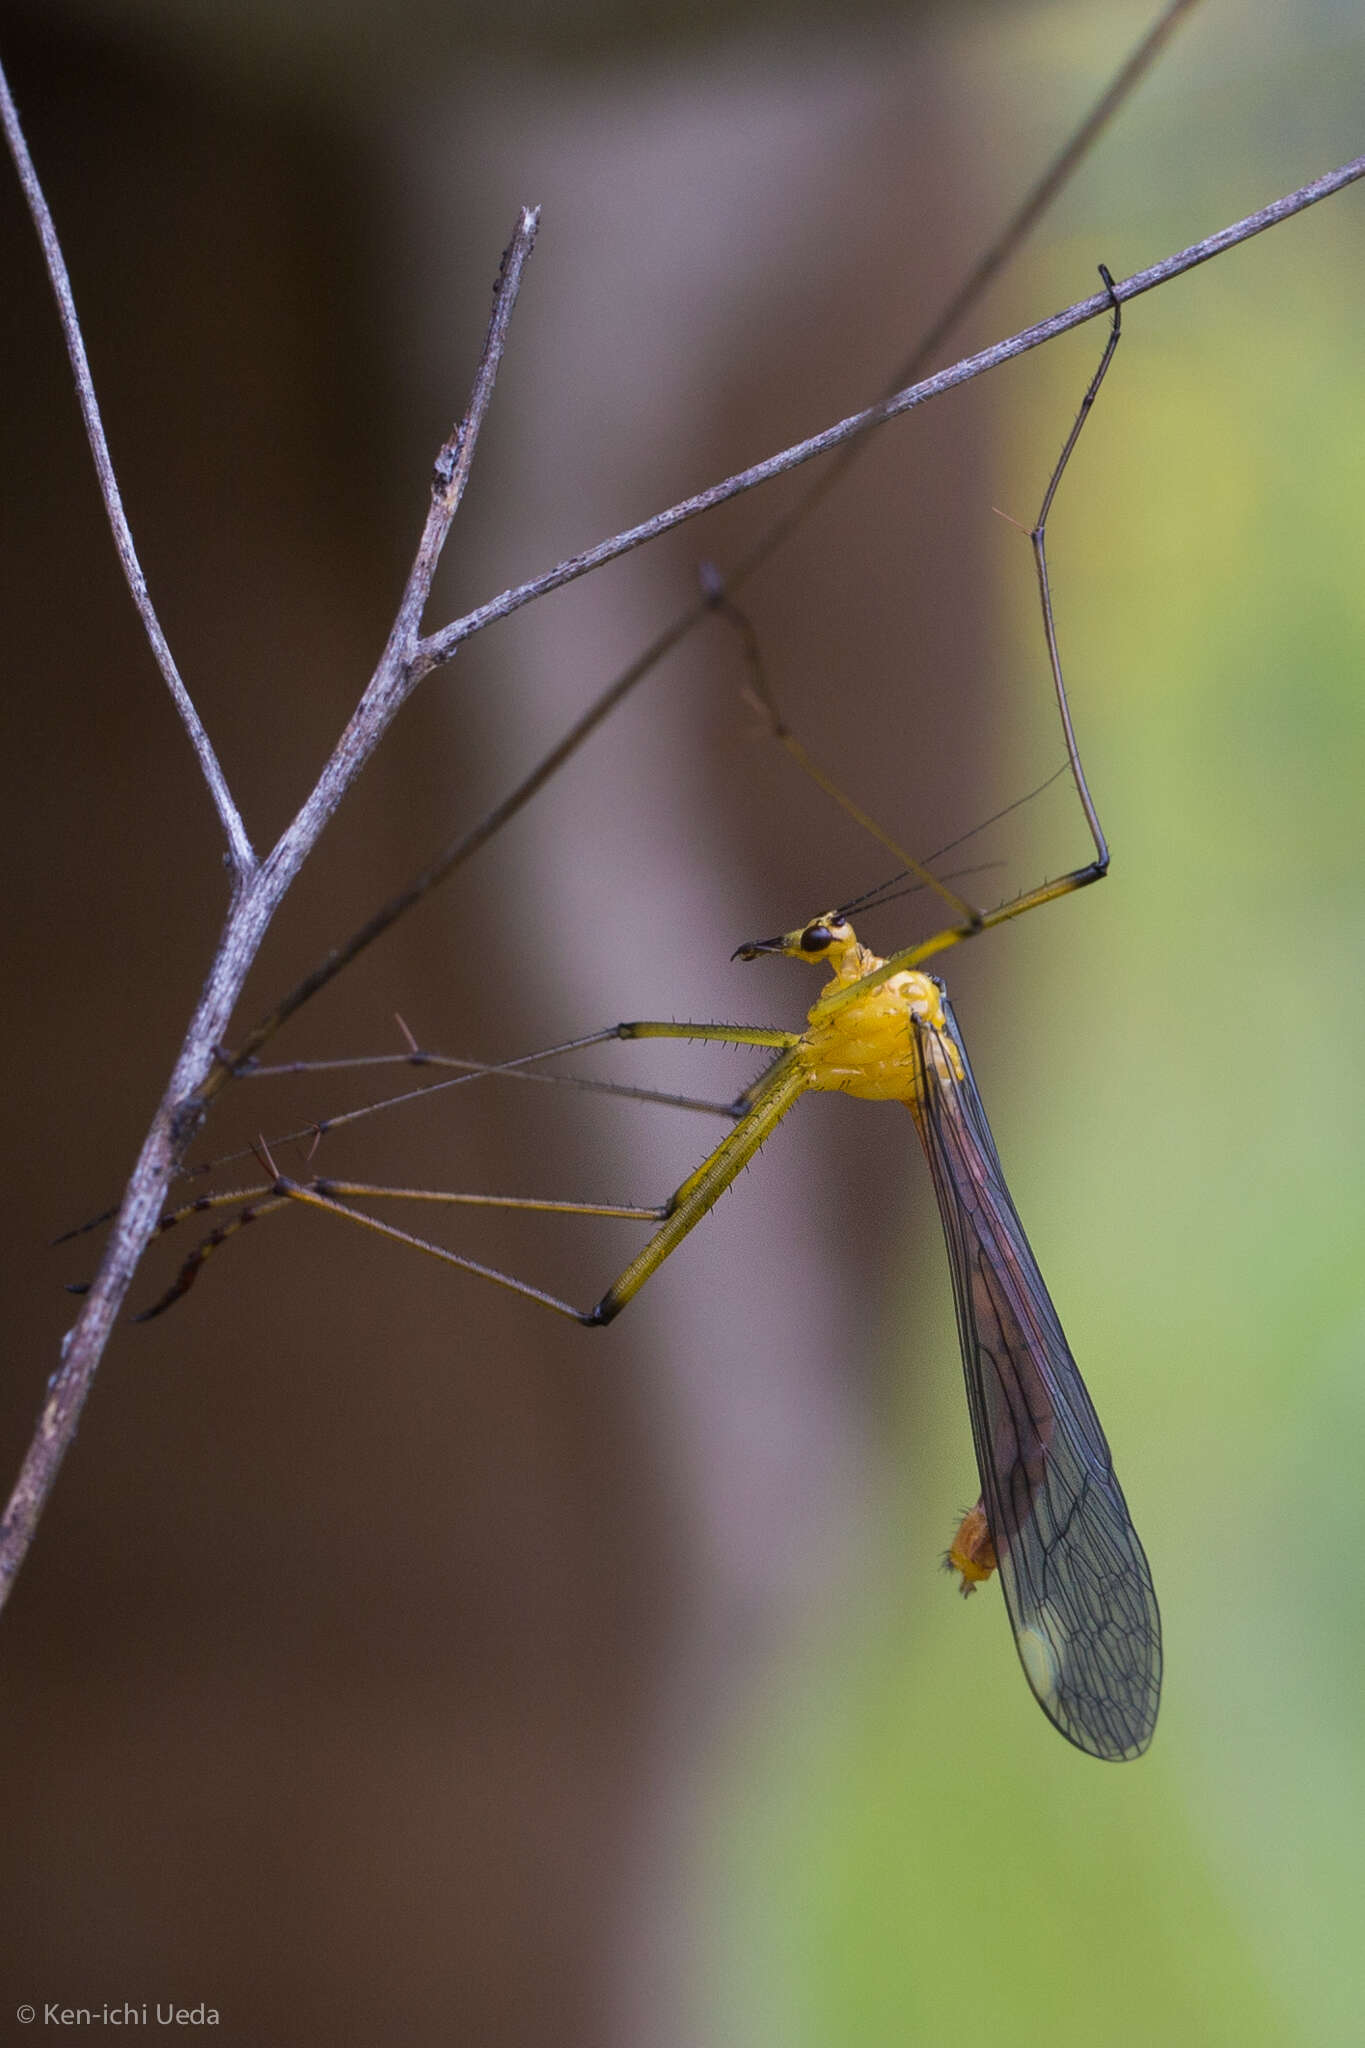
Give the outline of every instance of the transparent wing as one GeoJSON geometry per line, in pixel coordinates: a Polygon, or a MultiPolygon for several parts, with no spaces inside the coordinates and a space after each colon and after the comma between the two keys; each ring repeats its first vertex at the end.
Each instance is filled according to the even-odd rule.
{"type": "Polygon", "coordinates": [[[1146,1557],[1131,1522],[1107,1444],[1010,1196],[955,1020],[945,997],[944,1012],[956,1061],[931,1025],[914,1023],[923,1086],[912,1108],[933,1176],[950,1260],[971,1420],[984,1501],[1015,1641],[1029,1683],[1042,1708],[1063,1735],[1091,1755],[1114,1761],[1138,1756],[1151,1740],[1158,1708],[1162,1662],[1159,1614],[1146,1557]]]}

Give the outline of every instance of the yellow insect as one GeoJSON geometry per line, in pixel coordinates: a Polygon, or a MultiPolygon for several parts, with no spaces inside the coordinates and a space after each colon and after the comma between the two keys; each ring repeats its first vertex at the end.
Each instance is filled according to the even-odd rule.
{"type": "MultiPolygon", "coordinates": [[[[1055,492],[1120,337],[1119,305],[1114,296],[1111,335],[1051,479],[1032,535],[1046,635],[1069,765],[1094,844],[1091,861],[988,912],[977,912],[921,863],[901,854],[903,866],[952,904],[960,922],[883,960],[860,943],[849,918],[893,891],[886,885],[779,936],[739,947],[737,959],[777,953],[825,968],[830,975],[799,1034],[777,1028],[651,1021],[624,1022],[552,1050],[562,1053],[609,1040],[698,1039],[769,1048],[776,1056],[729,1109],[732,1130],[663,1205],[639,1207],[366,1185],[324,1177],[304,1182],[279,1174],[264,1151],[271,1184],[192,1204],[164,1222],[228,1199],[250,1204],[197,1248],[151,1315],[185,1292],[216,1245],[256,1217],[295,1203],[335,1214],[497,1284],[588,1327],[610,1323],[701,1219],[801,1097],[811,1089],[906,1105],[925,1149],[947,1242],[981,1493],[948,1552],[967,1592],[998,1570],[1019,1656],[1034,1695],[1061,1734],[1093,1756],[1114,1760],[1137,1757],[1150,1743],[1162,1681],[1160,1623],[1148,1565],[1113,1469],[1110,1452],[1011,1198],[947,992],[920,964],[950,946],[1103,877],[1110,857],[1077,750],[1052,619],[1043,536],[1055,492]],[[355,1199],[388,1199],[632,1218],[656,1224],[651,1238],[595,1305],[585,1309],[350,1206],[355,1199]]],[[[781,735],[826,788],[839,795],[783,730],[781,735]]]]}

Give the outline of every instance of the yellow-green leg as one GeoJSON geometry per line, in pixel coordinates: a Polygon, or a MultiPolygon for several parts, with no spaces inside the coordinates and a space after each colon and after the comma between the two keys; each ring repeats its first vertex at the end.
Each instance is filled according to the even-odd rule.
{"type": "Polygon", "coordinates": [[[797,1034],[767,1028],[642,1020],[618,1024],[610,1034],[625,1039],[667,1038],[707,1040],[775,1049],[780,1055],[748,1093],[747,1106],[732,1130],[664,1204],[648,1208],[373,1187],[327,1180],[306,1185],[279,1175],[270,1190],[274,1195],[333,1214],[537,1302],[587,1327],[601,1326],[611,1321],[719,1198],[808,1085],[806,1071],[796,1055],[797,1034]],[[371,1199],[393,1198],[650,1220],[660,1224],[654,1235],[593,1308],[585,1311],[522,1280],[451,1251],[354,1208],[336,1198],[342,1192],[371,1199]]]}

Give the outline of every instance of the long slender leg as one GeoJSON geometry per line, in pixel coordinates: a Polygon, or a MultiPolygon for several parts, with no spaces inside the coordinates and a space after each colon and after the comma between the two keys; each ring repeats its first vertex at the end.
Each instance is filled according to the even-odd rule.
{"type": "Polygon", "coordinates": [[[798,1035],[770,1027],[714,1025],[660,1020],[636,1020],[619,1023],[576,1044],[655,1038],[694,1039],[770,1048],[780,1056],[733,1110],[736,1127],[666,1202],[653,1205],[615,1205],[553,1199],[396,1187],[319,1178],[305,1183],[277,1173],[269,1185],[202,1198],[161,1219],[163,1232],[190,1215],[239,1201],[249,1204],[195,1247],[164,1294],[135,1319],[152,1320],[188,1291],[211,1254],[250,1223],[290,1203],[323,1209],[541,1302],[585,1324],[609,1321],[714,1201],[761,1144],[801,1088],[788,1085],[790,1074],[799,1071],[789,1056],[798,1035]],[[593,1311],[581,1311],[532,1286],[349,1206],[342,1197],[370,1200],[399,1200],[655,1221],[662,1229],[593,1311]]]}
{"type": "MultiPolygon", "coordinates": [[[[302,1184],[280,1175],[273,1184],[272,1195],[332,1214],[539,1303],[584,1326],[602,1326],[613,1319],[714,1204],[809,1085],[806,1070],[790,1048],[771,1066],[746,1114],[659,1210],[643,1212],[661,1219],[654,1235],[593,1308],[584,1310],[526,1282],[425,1240],[334,1199],[323,1184],[302,1184]]],[[[518,1201],[507,1197],[507,1206],[562,1209],[581,1205],[518,1201]]],[[[587,1208],[586,1213],[637,1214],[641,1212],[587,1208]]]]}
{"type": "MultiPolygon", "coordinates": [[[[1121,335],[1121,305],[1108,268],[1098,266],[1111,298],[1112,316],[1107,342],[1046,488],[1038,517],[1029,535],[1034,554],[1042,616],[1055,695],[1067,753],[1067,761],[1095,849],[1092,860],[1005,903],[889,956],[880,969],[865,981],[833,995],[816,1006],[817,1011],[835,1010],[898,972],[909,969],[956,944],[1103,878],[1109,869],[1109,851],[1083,767],[1060,658],[1046,556],[1046,527],[1058,488],[1116,350],[1121,335]]],[[[847,916],[881,898],[886,891],[879,888],[840,908],[847,916]]]]}
{"type": "Polygon", "coordinates": [[[585,1321],[599,1326],[612,1320],[718,1199],[808,1086],[807,1072],[791,1048],[778,1059],[751,1092],[749,1107],[740,1121],[674,1194],[668,1217],[640,1253],[610,1287],[585,1321]]]}
{"type": "MultiPolygon", "coordinates": [[[[536,1063],[618,1039],[649,1036],[651,1030],[627,1023],[508,1061],[490,1062],[455,1057],[414,1046],[403,1053],[249,1066],[240,1078],[254,1080],[395,1066],[458,1070],[453,1074],[272,1136],[270,1143],[277,1147],[301,1141],[312,1142],[375,1115],[491,1076],[645,1103],[734,1120],[745,1107],[731,1098],[724,1102],[583,1075],[538,1072],[536,1063]]],[[[746,1027],[687,1026],[678,1027],[684,1036],[713,1036],[718,1029],[723,1041],[767,1044],[778,1050],[791,1041],[793,1034],[759,1032],[745,1037],[746,1027]]],[[[256,1155],[250,1146],[181,1166],[175,1180],[202,1178],[256,1155]]],[[[162,1232],[200,1210],[248,1198],[250,1190],[187,1202],[161,1218],[162,1232]]],[[[99,1228],[117,1212],[109,1208],[53,1239],[57,1245],[99,1228]]],[[[658,1027],[661,1035],[674,1035],[674,1027],[658,1027]]]]}
{"type": "MultiPolygon", "coordinates": [[[[383,1111],[493,1077],[569,1087],[711,1114],[731,1114],[730,1105],[578,1075],[547,1075],[534,1071],[539,1063],[606,1043],[660,1037],[709,1040],[738,1044],[754,1044],[778,1050],[793,1042],[794,1034],[756,1027],[639,1021],[616,1023],[597,1032],[503,1062],[480,1062],[417,1051],[353,1062],[294,1062],[275,1068],[250,1069],[246,1078],[262,1078],[345,1067],[396,1064],[458,1068],[457,1073],[334,1115],[282,1136],[278,1143],[324,1136],[383,1111]]],[[[185,1169],[186,1173],[206,1172],[246,1155],[234,1154],[185,1169]]]]}

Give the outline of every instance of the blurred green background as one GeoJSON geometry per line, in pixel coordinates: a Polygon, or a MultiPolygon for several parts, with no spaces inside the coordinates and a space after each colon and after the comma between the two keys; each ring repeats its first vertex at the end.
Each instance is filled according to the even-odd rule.
{"type": "MultiPolygon", "coordinates": [[[[870,1560],[862,1599],[800,1650],[744,1729],[731,1759],[746,1805],[717,1826],[716,1852],[731,1875],[719,2037],[792,2042],[1341,2043],[1359,2040],[1365,1995],[1358,1922],[1364,1875],[1360,1446],[1365,1439],[1365,1176],[1360,1015],[1365,904],[1359,833],[1365,756],[1361,217],[1351,198],[1129,307],[1123,346],[1054,518],[1052,555],[1062,640],[1088,767],[1115,855],[1109,881],[987,940],[1012,956],[1008,1012],[970,1023],[1013,1189],[1107,1428],[1162,1598],[1168,1667],[1162,1716],[1149,1757],[1111,1770],[1065,1749],[1035,1716],[999,1613],[942,1598],[922,1568],[972,1488],[945,1503],[941,1470],[964,1471],[947,1270],[935,1255],[913,1273],[884,1341],[912,1374],[887,1518],[901,1542],[870,1560]]],[[[1258,7],[1208,8],[1043,230],[1027,289],[1002,292],[1013,310],[1064,302],[1099,256],[1124,275],[1359,148],[1363,43],[1350,11],[1323,5],[1272,22],[1258,7]]],[[[1003,114],[989,141],[1017,143],[1057,61],[1084,67],[1117,11],[1053,5],[959,26],[957,57],[1003,114]]],[[[1049,355],[1026,416],[1006,410],[994,502],[1025,518],[1039,493],[1041,412],[1063,421],[1082,387],[1094,332],[1049,355]]],[[[1022,574],[998,613],[1000,674],[1028,672],[1039,628],[1022,574]]],[[[1055,835],[1035,850],[1038,874],[1061,866],[1055,835]]]]}
{"type": "MultiPolygon", "coordinates": [[[[1028,1695],[994,1588],[963,1604],[935,1565],[975,1488],[943,1247],[906,1117],[812,1102],[611,1334],[610,1347],[320,1229],[253,1233],[163,1322],[119,1336],[0,1637],[2,1997],[212,2000],[228,2041],[508,2041],[522,2048],[919,2044],[1355,2044],[1362,2036],[1362,1092],[1362,214],[1356,189],[1137,303],[1050,529],[1057,616],[1082,746],[1115,857],[1111,878],[944,961],[1012,1188],[1109,1437],[1164,1607],[1167,1692],[1149,1756],[1105,1767],[1066,1747],[1028,1695]]],[[[63,231],[151,584],[262,843],[285,822],[382,642],[431,457],[463,392],[514,208],[543,199],[545,227],[433,622],[869,399],[1155,15],[1152,4],[640,9],[44,1],[0,29],[63,231]]],[[[0,754],[12,844],[7,1123],[4,1470],[17,1464],[67,1312],[71,1254],[32,1250],[117,1189],[212,946],[222,902],[215,836],[111,568],[28,228],[7,194],[4,406],[12,668],[0,754]]],[[[885,867],[756,734],[733,641],[717,628],[671,659],[535,809],[290,1038],[295,1056],[389,1046],[397,1009],[427,1043],[492,1058],[634,1014],[795,1022],[815,991],[787,964],[731,968],[729,949],[866,888],[885,867]]],[[[792,722],[890,829],[925,851],[1035,790],[1060,761],[1026,543],[992,508],[1027,524],[1100,349],[1096,324],[896,426],[746,599],[792,722]]],[[[944,353],[982,346],[1222,226],[1360,149],[1365,30],[1354,6],[1204,0],[1039,231],[944,353]]],[[[322,847],[259,971],[252,1014],[491,802],[694,591],[698,556],[742,554],[789,484],[520,617],[424,690],[322,847]]],[[[604,1102],[563,1133],[544,1104],[480,1102],[465,1126],[405,1124],[391,1159],[329,1155],[334,1173],[648,1200],[694,1164],[701,1136],[604,1102]]],[[[1086,858],[1084,827],[1059,783],[979,841],[990,901],[1086,858]]],[[[586,1300],[635,1245],[477,1232],[460,1245],[586,1300]]],[[[245,1104],[224,1145],[339,1106],[331,1079],[288,1110],[245,1104]]],[[[725,1095],[707,1048],[693,1062],[610,1071],[725,1095]]],[[[897,905],[866,936],[889,951],[929,916],[897,905]]]]}

